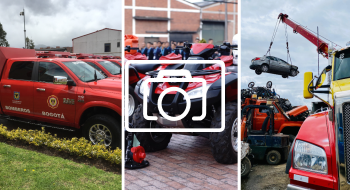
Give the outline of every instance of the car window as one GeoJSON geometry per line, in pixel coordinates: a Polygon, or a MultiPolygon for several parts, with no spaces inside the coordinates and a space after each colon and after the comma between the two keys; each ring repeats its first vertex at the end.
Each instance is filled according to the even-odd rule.
{"type": "Polygon", "coordinates": [[[24,80],[32,80],[32,76],[34,64],[34,62],[26,61],[21,61],[19,62],[14,62],[11,67],[9,74],[9,79],[24,80]]]}
{"type": "Polygon", "coordinates": [[[63,61],[62,63],[70,69],[81,81],[86,82],[90,82],[95,80],[94,74],[96,71],[97,80],[107,78],[91,66],[85,62],[81,61],[63,61]]]}
{"type": "Polygon", "coordinates": [[[60,66],[55,63],[51,62],[41,62],[39,63],[38,74],[38,81],[40,82],[44,82],[53,83],[54,79],[54,76],[62,76],[67,77],[68,80],[71,80],[69,76],[60,66]]]}
{"type": "Polygon", "coordinates": [[[93,67],[97,70],[99,71],[106,76],[108,75],[104,72],[102,72],[104,71],[95,64],[91,62],[86,62],[85,60],[86,63],[93,67]]]}
{"type": "Polygon", "coordinates": [[[98,61],[99,65],[100,64],[113,75],[117,75],[121,73],[121,71],[120,66],[118,66],[114,64],[109,61],[98,61]]]}

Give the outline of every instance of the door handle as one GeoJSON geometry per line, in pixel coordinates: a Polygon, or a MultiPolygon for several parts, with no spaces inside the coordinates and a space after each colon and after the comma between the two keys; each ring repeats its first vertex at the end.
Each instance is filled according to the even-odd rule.
{"type": "Polygon", "coordinates": [[[45,89],[43,88],[37,88],[37,91],[43,91],[44,93],[45,89]]]}
{"type": "Polygon", "coordinates": [[[11,85],[3,85],[4,88],[11,88],[11,85]]]}

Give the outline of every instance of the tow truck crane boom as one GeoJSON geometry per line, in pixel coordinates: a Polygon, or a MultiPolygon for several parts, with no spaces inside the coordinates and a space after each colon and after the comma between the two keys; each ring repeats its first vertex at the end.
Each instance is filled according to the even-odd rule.
{"type": "Polygon", "coordinates": [[[297,24],[289,19],[287,14],[280,13],[278,17],[278,19],[281,19],[282,21],[283,22],[292,28],[294,33],[298,33],[304,37],[316,46],[318,46],[318,47],[317,51],[326,58],[328,59],[328,44],[324,41],[313,34],[305,28],[302,26],[297,24]]]}

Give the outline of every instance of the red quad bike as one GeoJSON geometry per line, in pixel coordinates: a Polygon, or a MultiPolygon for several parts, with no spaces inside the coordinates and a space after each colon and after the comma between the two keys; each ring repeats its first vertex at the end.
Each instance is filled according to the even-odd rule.
{"type": "MultiPolygon", "coordinates": [[[[129,122],[131,122],[133,113],[134,113],[136,108],[140,104],[135,95],[134,90],[135,87],[138,81],[145,77],[147,72],[151,71],[169,69],[182,69],[184,65],[185,64],[175,64],[177,65],[169,64],[132,64],[130,65],[129,66],[129,103],[128,108],[129,118],[129,122]]],[[[147,60],[147,57],[138,52],[131,54],[125,54],[125,59],[130,60],[147,60]]],[[[160,57],[160,60],[182,60],[182,59],[181,55],[177,55],[173,53],[169,54],[170,55],[160,57]]],[[[130,52],[134,49],[135,50],[139,48],[127,46],[125,48],[125,52],[130,52]]]]}
{"type": "MultiPolygon", "coordinates": [[[[149,121],[144,118],[143,113],[143,105],[139,105],[134,114],[133,119],[133,128],[221,128],[221,74],[220,65],[208,64],[185,64],[184,69],[189,70],[193,78],[204,78],[207,82],[207,98],[206,117],[201,121],[193,121],[191,117],[201,115],[202,111],[202,83],[186,82],[179,83],[165,82],[147,84],[143,81],[150,77],[157,77],[159,71],[148,72],[146,77],[139,81],[135,87],[135,94],[140,102],[143,102],[144,93],[149,90],[147,105],[148,115],[157,117],[157,121],[149,121]],[[184,90],[190,96],[191,107],[186,117],[181,120],[175,121],[169,121],[162,116],[159,111],[157,101],[160,94],[169,87],[178,87],[184,90]]],[[[225,76],[225,115],[225,128],[222,132],[212,133],[185,133],[188,135],[199,135],[209,139],[213,155],[217,162],[225,164],[237,163],[237,150],[238,146],[237,135],[237,74],[229,71],[225,76]]],[[[166,148],[172,136],[172,133],[136,133],[137,138],[146,151],[158,151],[166,148]]],[[[186,101],[181,93],[172,91],[165,95],[162,104],[163,110],[170,116],[177,116],[184,112],[186,105],[186,101]]],[[[201,46],[203,50],[191,50],[189,60],[203,60],[216,51],[213,45],[207,44],[193,44],[196,46],[201,46]]]]}

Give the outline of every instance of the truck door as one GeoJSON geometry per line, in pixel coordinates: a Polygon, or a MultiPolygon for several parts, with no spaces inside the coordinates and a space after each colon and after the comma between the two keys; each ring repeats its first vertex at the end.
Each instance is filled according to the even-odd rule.
{"type": "MultiPolygon", "coordinates": [[[[269,110],[264,108],[255,109],[255,113],[253,121],[253,129],[256,130],[261,130],[262,128],[263,123],[266,117],[269,110]]],[[[280,126],[281,124],[279,122],[280,116],[278,114],[279,112],[277,108],[274,106],[274,113],[275,111],[274,118],[274,131],[276,131],[276,125],[280,126]],[[277,112],[278,112],[277,115],[276,112],[277,112]]],[[[267,129],[268,131],[270,123],[271,122],[268,122],[266,130],[267,129]]],[[[266,105],[266,103],[260,103],[260,105],[266,105]]]]}
{"type": "Polygon", "coordinates": [[[4,69],[4,73],[1,80],[1,95],[0,99],[4,114],[9,115],[26,118],[32,118],[33,112],[33,83],[34,85],[33,79],[34,61],[12,61],[14,62],[9,61],[7,65],[4,69]],[[6,67],[10,67],[9,72],[6,67]]]}
{"type": "Polygon", "coordinates": [[[38,62],[36,67],[37,73],[37,78],[34,84],[34,111],[41,119],[43,121],[56,124],[64,125],[73,126],[74,121],[75,117],[75,106],[76,87],[62,84],[53,84],[54,76],[63,76],[68,78],[68,80],[72,80],[65,70],[56,62],[38,62]]]}

